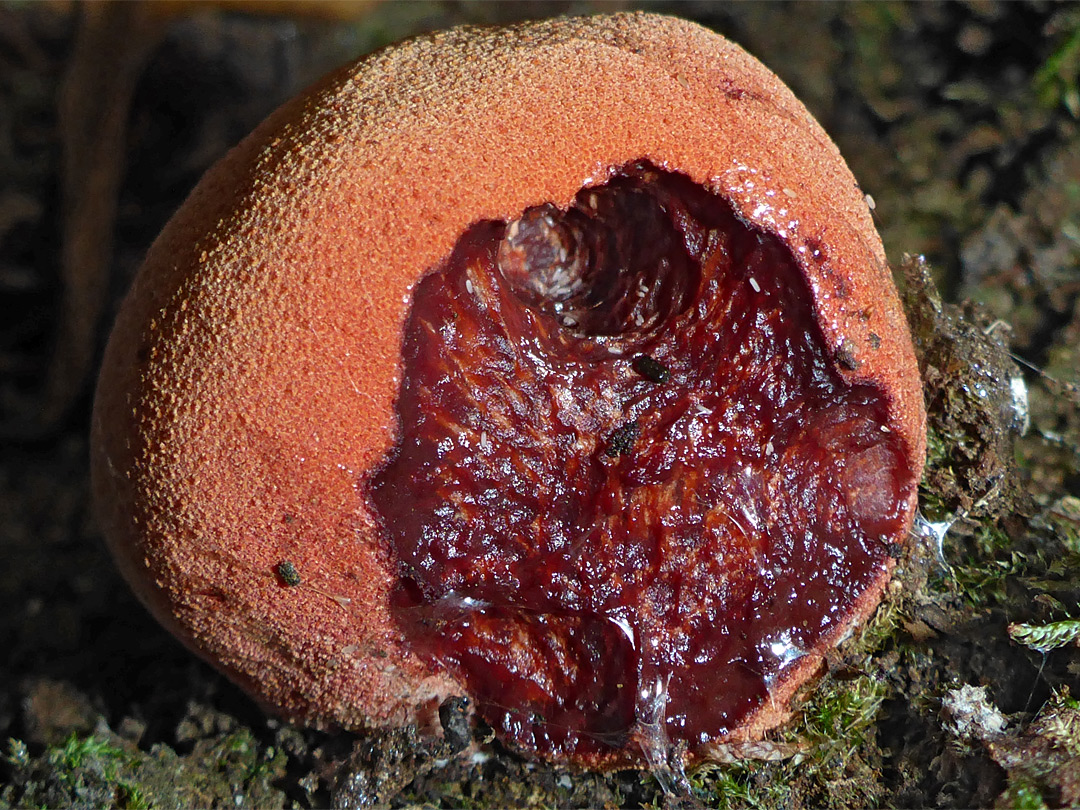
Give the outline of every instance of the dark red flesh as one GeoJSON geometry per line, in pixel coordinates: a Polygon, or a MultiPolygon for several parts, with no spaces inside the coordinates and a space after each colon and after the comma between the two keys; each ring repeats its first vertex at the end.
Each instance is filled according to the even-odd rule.
{"type": "Polygon", "coordinates": [[[404,340],[400,443],[369,489],[400,572],[394,610],[415,650],[462,680],[486,720],[512,745],[547,757],[578,758],[647,747],[657,740],[700,742],[720,739],[765,701],[790,667],[845,620],[854,602],[885,567],[888,544],[902,535],[903,456],[895,436],[883,430],[886,407],[877,389],[843,382],[813,316],[809,288],[783,243],[740,222],[725,201],[679,175],[634,165],[603,186],[582,191],[569,212],[546,206],[529,210],[515,223],[480,222],[462,237],[450,258],[417,286],[404,340]]]}

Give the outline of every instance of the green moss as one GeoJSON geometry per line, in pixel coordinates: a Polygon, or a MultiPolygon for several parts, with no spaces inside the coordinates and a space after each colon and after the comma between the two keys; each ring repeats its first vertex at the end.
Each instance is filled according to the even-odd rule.
{"type": "Polygon", "coordinates": [[[728,764],[706,763],[694,770],[689,777],[694,793],[710,807],[725,808],[743,807],[758,808],[784,807],[791,803],[793,791],[813,806],[834,807],[869,806],[875,804],[881,791],[878,762],[880,755],[874,741],[875,723],[888,689],[883,681],[865,674],[850,681],[841,681],[828,676],[803,707],[796,723],[783,732],[774,749],[789,756],[779,763],[749,760],[728,764]]]}
{"type": "Polygon", "coordinates": [[[248,807],[280,807],[286,802],[276,784],[286,772],[287,756],[280,748],[262,746],[247,729],[198,740],[189,756],[181,757],[165,746],[155,745],[148,753],[107,732],[83,736],[74,735],[34,757],[20,740],[9,740],[5,760],[12,774],[11,785],[0,792],[0,802],[14,806],[112,806],[134,810],[152,807],[172,808],[231,805],[237,795],[243,795],[248,807]]]}
{"type": "Polygon", "coordinates": [[[695,769],[689,776],[691,787],[694,793],[705,800],[708,806],[723,810],[734,808],[761,808],[784,805],[788,792],[783,784],[774,780],[771,786],[763,788],[756,784],[754,778],[754,762],[725,765],[706,763],[695,769]]]}
{"type": "Polygon", "coordinates": [[[1009,578],[1019,576],[1034,570],[1043,570],[1045,566],[1038,550],[1018,547],[1002,527],[986,521],[977,527],[973,535],[963,539],[960,549],[961,559],[953,564],[953,574],[960,593],[972,606],[977,607],[1004,603],[1008,600],[1006,588],[1009,578]]]}
{"type": "Polygon", "coordinates": [[[1061,751],[1066,757],[1075,758],[1080,757],[1080,701],[1072,697],[1066,686],[1056,691],[1042,708],[1032,725],[1031,731],[1046,739],[1056,751],[1061,751]]]}
{"type": "Polygon", "coordinates": [[[1019,781],[1009,785],[1007,789],[999,798],[997,806],[1005,808],[1013,808],[1013,810],[1047,810],[1048,806],[1043,799],[1039,790],[1030,783],[1019,781]]]}
{"type": "Polygon", "coordinates": [[[30,757],[28,748],[24,741],[14,738],[8,738],[7,750],[4,756],[5,761],[9,767],[15,770],[23,769],[29,766],[30,757]]]}
{"type": "Polygon", "coordinates": [[[60,744],[49,747],[37,757],[32,756],[27,746],[19,740],[9,739],[5,758],[11,775],[11,785],[3,790],[2,800],[15,806],[110,806],[121,803],[117,787],[119,779],[129,776],[133,764],[139,760],[139,752],[127,750],[106,734],[94,734],[81,737],[73,733],[60,744]]]}
{"type": "Polygon", "coordinates": [[[804,713],[804,722],[801,729],[796,731],[796,736],[814,744],[816,755],[823,762],[834,755],[847,756],[854,754],[864,738],[865,733],[873,724],[885,695],[884,685],[871,677],[861,677],[844,685],[834,680],[821,688],[804,713]]]}
{"type": "Polygon", "coordinates": [[[125,781],[118,782],[117,793],[117,807],[123,810],[148,810],[153,806],[149,799],[141,787],[137,784],[125,781]]]}
{"type": "Polygon", "coordinates": [[[1008,630],[1010,636],[1015,641],[1033,650],[1042,653],[1076,642],[1080,637],[1080,621],[1074,620],[1064,620],[1042,625],[1036,625],[1021,623],[1016,623],[1009,625],[1008,630]]]}
{"type": "Polygon", "coordinates": [[[868,623],[842,649],[842,662],[836,671],[811,688],[794,721],[780,730],[772,743],[765,743],[753,753],[767,757],[785,757],[776,761],[749,759],[728,764],[704,763],[688,774],[695,794],[710,808],[769,808],[790,806],[795,799],[820,808],[876,805],[883,791],[880,779],[880,754],[876,742],[876,722],[890,688],[875,672],[873,656],[894,637],[902,616],[895,602],[886,601],[868,623]]]}
{"type": "Polygon", "coordinates": [[[1040,104],[1049,109],[1064,106],[1074,118],[1080,118],[1080,88],[1077,77],[1080,76],[1080,14],[1074,9],[1063,27],[1062,33],[1054,50],[1034,76],[1034,88],[1040,104]]]}
{"type": "Polygon", "coordinates": [[[1071,557],[1080,559],[1080,498],[1068,495],[1061,498],[1050,507],[1039,522],[1051,532],[1054,537],[1064,548],[1071,557]]]}
{"type": "Polygon", "coordinates": [[[70,771],[74,771],[92,766],[96,760],[105,765],[105,773],[114,777],[118,764],[124,757],[124,751],[106,740],[93,735],[81,739],[73,733],[65,741],[62,746],[50,752],[50,758],[57,767],[70,771]]]}
{"type": "Polygon", "coordinates": [[[944,477],[954,481],[956,476],[950,465],[950,461],[954,440],[944,435],[930,423],[927,427],[927,459],[919,494],[919,505],[922,515],[931,522],[946,520],[952,516],[949,505],[945,503],[940,490],[934,483],[944,477]]]}

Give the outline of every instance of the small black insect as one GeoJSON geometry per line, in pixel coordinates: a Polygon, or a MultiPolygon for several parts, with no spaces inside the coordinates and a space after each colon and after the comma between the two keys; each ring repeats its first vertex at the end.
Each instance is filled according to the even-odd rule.
{"type": "Polygon", "coordinates": [[[289,561],[282,561],[277,565],[275,569],[278,576],[284,585],[291,587],[298,586],[301,582],[301,577],[295,565],[289,561]]]}
{"type": "Polygon", "coordinates": [[[671,374],[669,369],[662,363],[650,356],[642,354],[633,358],[632,363],[632,368],[641,376],[655,383],[662,384],[667,382],[670,378],[671,374]]]}
{"type": "Polygon", "coordinates": [[[605,454],[612,458],[628,453],[632,448],[639,434],[639,425],[637,421],[631,421],[622,425],[612,432],[608,439],[605,454]]]}

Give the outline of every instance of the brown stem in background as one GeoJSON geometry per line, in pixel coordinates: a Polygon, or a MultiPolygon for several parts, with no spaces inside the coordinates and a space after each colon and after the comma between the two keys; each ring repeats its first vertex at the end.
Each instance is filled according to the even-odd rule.
{"type": "Polygon", "coordinates": [[[98,328],[106,301],[118,196],[125,161],[126,131],[133,92],[143,68],[164,30],[164,18],[142,3],[109,2],[83,5],[76,41],[58,101],[63,154],[61,279],[56,331],[48,370],[36,408],[29,407],[0,426],[4,438],[35,439],[53,432],[85,388],[96,353],[98,328]]]}

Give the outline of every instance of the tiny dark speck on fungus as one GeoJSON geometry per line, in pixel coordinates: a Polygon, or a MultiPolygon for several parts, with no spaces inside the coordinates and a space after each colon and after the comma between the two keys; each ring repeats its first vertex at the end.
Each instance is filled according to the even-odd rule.
{"type": "Polygon", "coordinates": [[[632,421],[623,424],[613,431],[609,437],[605,452],[607,456],[612,458],[629,453],[638,437],[640,428],[638,421],[632,421]]]}
{"type": "Polygon", "coordinates": [[[665,365],[649,355],[638,355],[632,362],[633,369],[641,376],[655,383],[662,384],[667,382],[670,378],[670,370],[665,365]]]}
{"type": "Polygon", "coordinates": [[[838,349],[836,358],[838,363],[846,369],[852,371],[857,370],[860,364],[854,344],[849,340],[845,339],[840,345],[838,349]]]}
{"type": "Polygon", "coordinates": [[[301,577],[295,565],[290,561],[282,561],[276,566],[275,570],[279,578],[284,585],[288,587],[293,587],[301,584],[301,577]]]}

